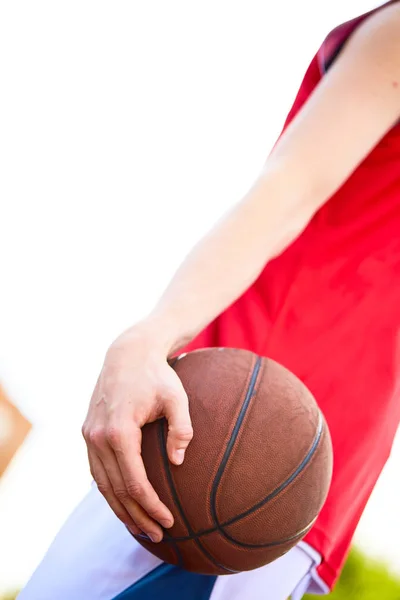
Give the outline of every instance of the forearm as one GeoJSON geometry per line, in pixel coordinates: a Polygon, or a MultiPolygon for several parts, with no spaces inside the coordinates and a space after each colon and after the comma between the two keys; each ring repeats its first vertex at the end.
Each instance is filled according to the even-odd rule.
{"type": "Polygon", "coordinates": [[[288,182],[288,177],[276,170],[269,169],[260,176],[245,197],[226,215],[216,225],[191,251],[179,268],[155,308],[146,320],[146,325],[155,332],[168,353],[172,353],[187,343],[219,314],[237,299],[258,277],[268,261],[279,253],[304,229],[312,215],[311,203],[301,198],[294,199],[295,192],[288,182]]]}
{"type": "Polygon", "coordinates": [[[178,270],[147,322],[153,323],[167,351],[172,352],[189,341],[220,313],[232,303],[253,283],[269,260],[278,254],[299,235],[313,215],[341,186],[400,117],[400,88],[397,84],[400,72],[400,7],[397,3],[368,21],[354,34],[334,66],[324,78],[284,132],[268,159],[262,174],[240,203],[216,225],[214,229],[197,244],[178,270]]]}

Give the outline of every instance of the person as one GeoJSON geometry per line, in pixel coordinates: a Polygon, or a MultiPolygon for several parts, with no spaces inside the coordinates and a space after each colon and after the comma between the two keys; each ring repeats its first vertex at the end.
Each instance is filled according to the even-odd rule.
{"type": "Polygon", "coordinates": [[[282,133],[248,194],[191,250],[150,315],[120,335],[108,349],[83,428],[93,479],[92,489],[65,524],[19,598],[23,600],[120,599],[269,600],[300,599],[305,592],[327,594],[337,580],[361,514],[388,457],[400,418],[399,382],[400,263],[400,2],[393,0],[336,28],[328,35],[309,66],[282,133]],[[158,543],[173,521],[170,508],[163,505],[147,479],[140,453],[142,425],[165,416],[169,424],[167,448],[170,461],[180,466],[193,435],[185,390],[167,359],[180,352],[207,346],[235,346],[271,357],[293,371],[312,390],[329,424],[334,448],[334,473],[328,498],[316,522],[303,541],[275,562],[253,571],[219,577],[194,574],[162,562],[142,548],[133,536],[142,532],[158,543]]]}

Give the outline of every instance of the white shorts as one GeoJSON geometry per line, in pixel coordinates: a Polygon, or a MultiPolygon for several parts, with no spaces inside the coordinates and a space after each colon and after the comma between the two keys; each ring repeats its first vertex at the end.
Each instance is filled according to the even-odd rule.
{"type": "Polygon", "coordinates": [[[328,589],[318,576],[315,569],[321,560],[319,554],[302,541],[286,554],[272,563],[252,571],[218,577],[199,575],[165,564],[139,545],[113,513],[95,485],[75,510],[59,532],[42,561],[23,591],[17,596],[19,600],[123,600],[232,600],[285,600],[291,595],[293,600],[299,600],[307,591],[319,594],[328,593],[328,589]]]}

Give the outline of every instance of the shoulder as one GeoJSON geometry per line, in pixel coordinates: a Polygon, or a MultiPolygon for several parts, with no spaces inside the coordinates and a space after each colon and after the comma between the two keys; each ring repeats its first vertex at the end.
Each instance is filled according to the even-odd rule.
{"type": "Polygon", "coordinates": [[[340,25],[330,32],[324,41],[318,53],[318,60],[321,73],[324,74],[328,71],[341,53],[346,45],[355,34],[362,35],[370,35],[372,30],[376,34],[381,32],[382,36],[387,34],[397,35],[400,40],[400,0],[391,0],[384,4],[357,17],[340,25]]]}
{"type": "Polygon", "coordinates": [[[318,208],[341,187],[384,137],[397,123],[400,117],[400,0],[361,20],[344,41],[342,49],[329,70],[319,81],[283,134],[271,154],[274,164],[282,163],[281,171],[287,179],[289,172],[293,192],[302,204],[318,208]]]}

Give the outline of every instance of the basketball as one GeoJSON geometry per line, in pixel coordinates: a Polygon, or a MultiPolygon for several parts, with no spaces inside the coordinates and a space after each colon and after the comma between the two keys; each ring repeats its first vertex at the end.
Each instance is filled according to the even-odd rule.
{"type": "Polygon", "coordinates": [[[274,361],[244,350],[225,348],[211,348],[190,352],[170,361],[188,393],[194,435],[181,466],[172,465],[166,453],[167,423],[164,418],[143,427],[142,455],[149,479],[162,500],[172,511],[175,521],[173,528],[164,531],[164,540],[156,545],[144,535],[135,537],[145,548],[164,561],[198,573],[218,575],[235,573],[260,567],[278,558],[300,541],[313,525],[324,503],[330,484],[332,469],[332,447],[327,425],[310,391],[295,375],[274,361]]]}

